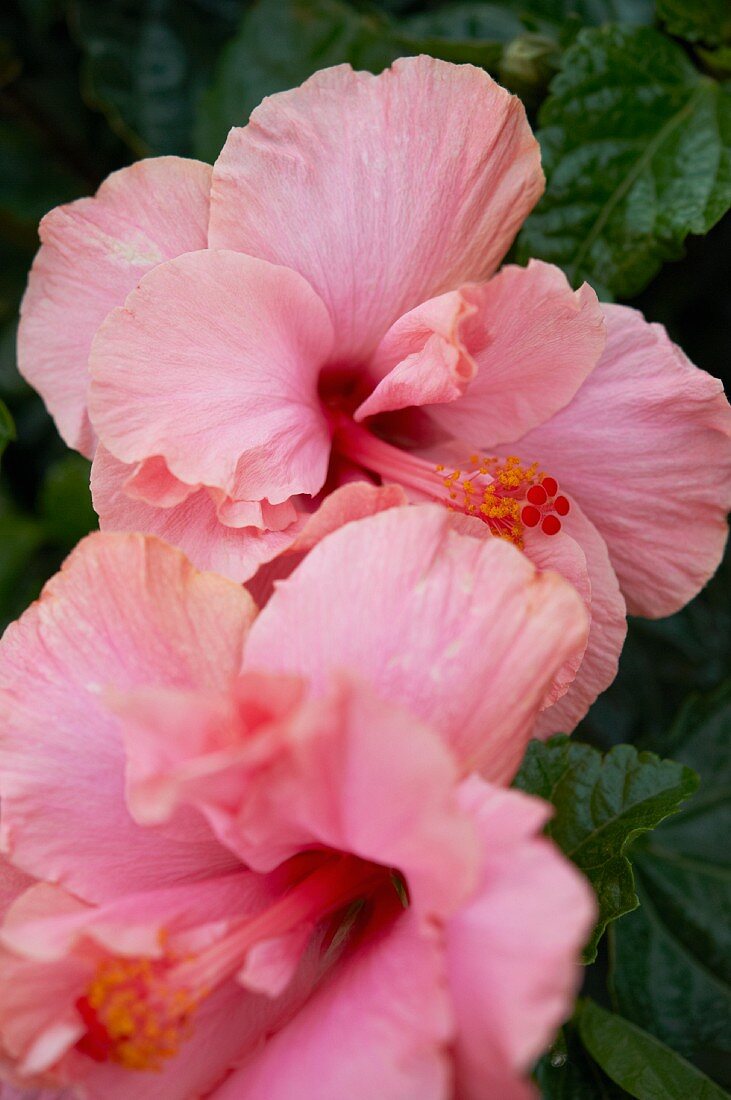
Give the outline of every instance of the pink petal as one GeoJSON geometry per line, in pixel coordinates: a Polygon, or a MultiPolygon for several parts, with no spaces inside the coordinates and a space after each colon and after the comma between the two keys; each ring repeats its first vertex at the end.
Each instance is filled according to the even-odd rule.
{"type": "Polygon", "coordinates": [[[246,667],[294,673],[310,678],[316,691],[323,691],[333,668],[348,668],[372,684],[381,696],[399,703],[434,727],[454,747],[465,769],[480,768],[493,779],[508,780],[517,767],[541,702],[563,662],[586,645],[587,617],[579,597],[568,584],[553,574],[538,575],[523,553],[496,538],[484,541],[454,531],[451,514],[439,505],[393,509],[343,527],[314,548],[289,579],[280,584],[252,628],[246,650],[246,667]]]}
{"type": "Polygon", "coordinates": [[[86,411],[88,383],[87,359],[95,332],[113,307],[121,305],[143,275],[155,265],[181,254],[206,247],[211,169],[205,164],[172,156],[140,161],[109,176],[93,198],[82,199],[49,212],[40,224],[42,246],[34,262],[23,304],[18,339],[19,371],[41,394],[66,442],[91,458],[96,439],[86,411]]]}
{"type": "MultiPolygon", "coordinates": [[[[191,1028],[177,1055],[156,1072],[133,1073],[113,1063],[98,1064],[71,1048],[79,1037],[79,1018],[73,1006],[109,947],[113,954],[160,954],[160,923],[173,934],[169,940],[175,952],[185,954],[185,944],[194,942],[184,930],[196,921],[207,920],[209,925],[194,931],[204,946],[227,930],[231,921],[256,913],[276,895],[264,879],[244,871],[211,880],[119,899],[103,909],[85,908],[80,916],[62,904],[54,924],[48,903],[44,920],[17,925],[11,930],[16,953],[0,952],[0,973],[12,979],[0,988],[0,1022],[3,1042],[11,1041],[16,1060],[23,1052],[29,1073],[31,1057],[40,1070],[40,1057],[58,1079],[75,1081],[92,1100],[127,1100],[132,1089],[136,1100],[185,1100],[192,1095],[207,1095],[225,1073],[252,1049],[259,1047],[267,1033],[282,1026],[311,991],[315,974],[312,957],[305,957],[284,998],[249,995],[233,979],[203,1000],[192,1017],[191,1028]],[[202,938],[206,928],[213,930],[208,939],[202,938]]],[[[63,899],[62,892],[44,886],[39,889],[63,899]]],[[[35,904],[40,917],[45,905],[35,904]]]]}
{"type": "Polygon", "coordinates": [[[204,251],[180,257],[152,270],[127,299],[126,307],[115,310],[96,335],[90,358],[91,374],[90,413],[104,445],[119,459],[132,463],[162,455],[171,473],[185,484],[215,486],[234,499],[280,503],[296,493],[316,494],[325,479],[329,455],[329,431],[317,397],[317,375],[331,348],[332,332],[325,308],[304,280],[293,272],[237,253],[204,251]]]}
{"type": "Polygon", "coordinates": [[[200,806],[216,805],[236,816],[239,810],[242,794],[250,785],[251,774],[282,753],[283,723],[303,700],[304,684],[299,678],[253,674],[242,677],[224,693],[189,691],[172,688],[152,688],[116,695],[110,702],[122,720],[127,758],[127,798],[131,813],[140,824],[155,825],[169,820],[178,806],[187,802],[200,806]]]}
{"type": "Polygon", "coordinates": [[[597,362],[605,344],[605,327],[600,305],[593,290],[586,283],[575,293],[558,267],[533,260],[526,269],[507,265],[486,284],[469,292],[478,312],[466,322],[463,340],[476,365],[476,375],[463,396],[449,405],[429,409],[433,421],[453,435],[471,440],[473,446],[493,449],[542,423],[570,401],[597,362]]]}
{"type": "Polygon", "coordinates": [[[370,688],[345,680],[334,683],[326,697],[301,705],[301,688],[294,679],[250,674],[242,679],[230,701],[190,697],[190,693],[148,692],[120,700],[128,746],[131,807],[138,819],[149,824],[164,821],[181,803],[196,806],[206,815],[218,837],[248,865],[261,872],[273,870],[299,851],[322,847],[355,854],[365,860],[399,868],[407,879],[413,905],[450,912],[474,885],[473,839],[467,823],[454,811],[453,794],[457,771],[441,739],[408,714],[375,696],[370,688]],[[252,720],[241,707],[246,701],[257,706],[252,720]]]}
{"type": "MultiPolygon", "coordinates": [[[[616,576],[610,562],[605,542],[574,500],[569,514],[561,519],[566,536],[576,541],[584,551],[590,584],[590,602],[591,622],[587,646],[577,672],[564,695],[543,710],[537,721],[534,736],[544,738],[558,732],[570,733],[585,715],[593,702],[614,680],[627,630],[625,605],[616,576]]],[[[554,556],[557,538],[543,539],[543,565],[537,560],[534,548],[539,539],[526,539],[526,554],[542,568],[551,568],[572,580],[554,556]]]]}
{"type": "Polygon", "coordinates": [[[336,489],[327,496],[317,510],[309,516],[289,548],[292,553],[300,553],[310,550],[329,534],[350,522],[405,504],[407,499],[402,487],[395,485],[376,486],[363,481],[353,481],[336,489]]]}
{"type": "Polygon", "coordinates": [[[275,583],[288,577],[309,550],[330,533],[347,523],[407,503],[407,497],[403,489],[396,485],[375,486],[365,481],[351,481],[335,489],[325,497],[318,509],[305,520],[291,544],[283,549],[277,558],[259,568],[246,586],[259,607],[263,607],[271,595],[275,583]]]}
{"type": "MultiPolygon", "coordinates": [[[[283,531],[225,525],[219,517],[219,510],[208,489],[196,488],[177,505],[158,507],[130,496],[124,489],[135,466],[119,461],[100,443],[92,465],[91,484],[94,507],[99,515],[100,527],[105,531],[140,531],[158,536],[184,551],[196,568],[214,571],[240,583],[253,576],[262,562],[266,562],[288,549],[299,528],[297,524],[283,531]]],[[[173,479],[175,486],[183,484],[173,479]]]]}
{"type": "Polygon", "coordinates": [[[471,319],[477,311],[481,295],[478,287],[464,287],[459,290],[440,295],[408,312],[391,327],[375,352],[368,371],[382,380],[354,413],[356,421],[378,413],[414,406],[449,402],[460,398],[474,378],[477,368],[466,341],[471,319]]]}
{"type": "MultiPolygon", "coordinates": [[[[0,954],[0,1030],[4,1055],[11,1058],[21,1081],[25,1075],[41,1074],[61,1058],[83,1034],[83,1025],[73,1007],[74,996],[93,971],[86,960],[70,959],[40,965],[2,950],[0,954]]],[[[30,1086],[34,1083],[31,1075],[30,1086]]]]}
{"type": "Polygon", "coordinates": [[[449,984],[457,1022],[455,1052],[457,1076],[456,1093],[465,1100],[481,1100],[488,1096],[520,1100],[531,1093],[523,1080],[537,1056],[548,1046],[561,1022],[569,1015],[580,978],[579,953],[590,932],[595,915],[595,902],[587,883],[551,843],[535,835],[545,816],[545,806],[517,792],[493,789],[474,776],[462,786],[462,803],[478,824],[484,843],[483,881],[477,896],[448,922],[446,936],[449,984]]]}
{"type": "Polygon", "coordinates": [[[171,508],[187,500],[200,486],[189,486],[172,475],[164,459],[158,456],[144,460],[135,466],[127,467],[110,457],[117,465],[125,468],[125,479],[122,487],[126,495],[136,501],[140,501],[161,508],[171,508]]]}
{"type": "Polygon", "coordinates": [[[7,910],[16,900],[22,894],[33,884],[35,880],[17,868],[7,860],[0,858],[0,920],[4,917],[7,910]]]}
{"type": "Polygon", "coordinates": [[[83,954],[91,942],[113,956],[161,958],[163,954],[163,939],[167,948],[181,954],[195,943],[206,946],[221,936],[240,918],[256,915],[276,898],[277,892],[264,877],[238,867],[235,871],[212,878],[126,895],[103,906],[83,906],[59,889],[42,884],[27,893],[43,895],[18,906],[20,913],[11,912],[0,933],[3,945],[17,954],[45,965],[62,959],[78,948],[83,954]]]}
{"type": "Polygon", "coordinates": [[[8,628],[0,644],[0,714],[4,728],[1,763],[4,846],[21,869],[64,885],[86,899],[109,898],[131,889],[211,874],[231,861],[200,819],[192,817],[172,823],[167,831],[140,829],[131,819],[124,801],[124,755],[118,719],[103,702],[106,687],[127,690],[149,684],[220,690],[238,670],[244,638],[255,607],[242,589],[214,575],[196,573],[181,553],[152,538],[97,534],[86,538],[20,621],[8,628]]]}
{"type": "Polygon", "coordinates": [[[351,956],[340,963],[294,1019],[259,1050],[216,1091],[216,1100],[329,1100],[374,1100],[447,1100],[450,1094],[448,1046],[453,1028],[445,989],[441,945],[435,931],[421,925],[413,910],[406,910],[387,930],[359,944],[351,956]]]}
{"type": "Polygon", "coordinates": [[[569,405],[514,445],[520,453],[542,462],[574,497],[604,538],[630,612],[655,617],[671,614],[692,598],[714,572],[722,556],[727,533],[726,514],[731,506],[731,413],[720,382],[694,367],[659,325],[648,325],[639,313],[623,306],[604,306],[609,341],[600,362],[569,405]]]}
{"type": "Polygon", "coordinates": [[[328,307],[335,325],[337,358],[356,364],[367,356],[397,318],[425,300],[468,281],[484,279],[493,272],[543,188],[539,151],[521,104],[479,69],[421,57],[400,60],[378,77],[343,65],[317,73],[298,89],[270,97],[255,110],[247,127],[233,129],[215,165],[209,242],[212,247],[232,248],[293,268],[306,277],[328,307]]]}

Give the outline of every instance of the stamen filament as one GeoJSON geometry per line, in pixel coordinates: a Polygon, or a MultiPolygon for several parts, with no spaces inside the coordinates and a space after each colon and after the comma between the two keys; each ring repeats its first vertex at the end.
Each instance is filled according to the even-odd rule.
{"type": "Polygon", "coordinates": [[[277,938],[303,922],[319,919],[363,896],[384,876],[384,868],[337,856],[297,885],[273,905],[213,945],[194,959],[185,961],[174,967],[170,973],[170,981],[187,988],[213,988],[229,978],[240,968],[248,951],[260,940],[277,938]]]}
{"type": "Polygon", "coordinates": [[[570,504],[566,497],[558,494],[558,482],[551,476],[539,472],[537,462],[525,467],[514,454],[502,460],[477,454],[471,455],[464,469],[445,470],[443,465],[434,466],[414,453],[393,446],[341,414],[334,422],[334,446],[339,454],[387,481],[394,482],[482,521],[495,536],[503,538],[522,548],[525,528],[539,527],[544,535],[555,536],[562,528],[560,517],[568,515],[570,504]]]}

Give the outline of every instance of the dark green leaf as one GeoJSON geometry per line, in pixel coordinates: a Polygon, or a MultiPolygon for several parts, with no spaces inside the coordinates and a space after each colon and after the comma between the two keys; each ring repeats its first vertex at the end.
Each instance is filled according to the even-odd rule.
{"type": "Polygon", "coordinates": [[[92,506],[89,485],[90,463],[80,455],[70,453],[53,463],[48,470],[41,494],[40,509],[45,525],[47,538],[66,553],[85,535],[98,525],[92,506]]]}
{"type": "Polygon", "coordinates": [[[697,786],[697,777],[688,767],[641,752],[628,745],[617,746],[604,756],[594,748],[561,736],[546,742],[531,741],[515,785],[552,803],[557,812],[545,831],[588,877],[597,895],[600,911],[599,921],[586,952],[586,961],[593,961],[598,942],[607,924],[635,908],[637,904],[632,867],[626,854],[634,840],[641,834],[656,827],[665,817],[677,811],[681,803],[697,786]]]}
{"type": "Polygon", "coordinates": [[[701,1059],[705,1070],[716,1076],[731,1054],[731,935],[727,916],[731,910],[731,852],[720,839],[731,835],[731,681],[712,694],[695,698],[687,705],[666,742],[671,752],[701,773],[701,789],[685,810],[637,846],[634,858],[642,907],[613,929],[612,983],[617,1005],[624,1014],[691,1059],[701,1059]]]}
{"type": "Polygon", "coordinates": [[[265,96],[297,85],[321,68],[348,61],[355,67],[379,71],[390,64],[403,50],[391,33],[388,21],[377,15],[364,15],[337,0],[259,0],[244,17],[236,37],[224,50],[212,85],[203,98],[196,124],[196,152],[205,159],[215,159],[231,125],[244,125],[252,110],[265,96]]]}
{"type": "Polygon", "coordinates": [[[535,1069],[534,1075],[544,1100],[624,1100],[629,1094],[609,1079],[589,1055],[577,1035],[574,1025],[570,1023],[563,1030],[551,1051],[542,1058],[535,1069]]]}
{"type": "Polygon", "coordinates": [[[731,39],[731,6],[727,0],[657,0],[656,7],[658,18],[663,22],[670,33],[692,42],[704,42],[715,46],[731,39]]]}
{"type": "Polygon", "coordinates": [[[578,1026],[581,1039],[591,1055],[610,1078],[638,1100],[728,1100],[727,1094],[696,1068],[651,1035],[625,1019],[607,1011],[590,1000],[582,1004],[578,1013],[578,1026]]]}
{"type": "Polygon", "coordinates": [[[608,27],[582,31],[573,46],[564,54],[561,71],[551,84],[551,93],[541,109],[539,135],[548,182],[546,193],[518,239],[521,259],[533,255],[562,265],[576,286],[586,278],[604,295],[632,296],[645,286],[665,260],[678,257],[688,233],[705,234],[731,205],[731,91],[698,73],[680,47],[651,28],[608,27]]]}

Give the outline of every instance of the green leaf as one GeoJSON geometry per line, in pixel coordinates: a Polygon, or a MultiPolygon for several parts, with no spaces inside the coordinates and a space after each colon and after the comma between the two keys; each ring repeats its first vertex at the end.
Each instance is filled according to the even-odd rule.
{"type": "Polygon", "coordinates": [[[16,438],[15,426],[11,415],[7,407],[4,402],[0,401],[0,459],[7,445],[7,444],[16,438]]]}
{"type": "Polygon", "coordinates": [[[298,85],[320,68],[348,61],[356,68],[380,71],[405,51],[391,32],[388,20],[376,14],[362,14],[337,0],[260,0],[245,14],[236,36],[223,51],[212,85],[202,100],[195,127],[195,144],[197,155],[209,160],[216,157],[231,125],[244,125],[250,113],[264,96],[298,85]]]}
{"type": "Polygon", "coordinates": [[[545,830],[564,852],[588,877],[597,895],[600,913],[598,922],[585,954],[586,962],[594,961],[598,943],[608,923],[635,908],[638,904],[631,865],[627,853],[634,840],[643,833],[654,828],[667,816],[677,811],[681,803],[697,787],[697,777],[688,767],[641,752],[628,745],[617,746],[604,756],[590,746],[559,736],[545,743],[536,741],[530,743],[515,785],[552,803],[557,811],[545,830]]]}
{"type": "Polygon", "coordinates": [[[624,1100],[629,1094],[612,1082],[589,1055],[581,1042],[573,1024],[569,1023],[563,1030],[550,1052],[540,1060],[533,1074],[541,1092],[542,1100],[624,1100]]]}
{"type": "Polygon", "coordinates": [[[97,519],[92,506],[89,486],[90,463],[81,456],[73,453],[64,456],[49,467],[43,486],[40,499],[40,512],[45,524],[47,538],[67,553],[80,539],[97,526],[97,519]]]}
{"type": "Polygon", "coordinates": [[[731,909],[731,854],[721,838],[731,836],[731,680],[715,692],[690,700],[664,743],[681,760],[700,771],[701,789],[684,811],[638,845],[634,857],[642,908],[612,929],[612,964],[611,983],[616,1003],[622,1013],[689,1058],[701,1058],[704,1069],[716,1076],[731,1054],[731,934],[727,917],[731,909]]]}
{"type": "Polygon", "coordinates": [[[232,33],[240,6],[220,0],[216,3],[183,0],[77,0],[73,8],[73,28],[85,56],[83,79],[87,97],[104,111],[112,127],[140,157],[151,154],[189,154],[192,148],[192,132],[195,102],[207,84],[223,41],[232,33]]]}
{"type": "Polygon", "coordinates": [[[727,0],[657,0],[656,7],[658,19],[665,24],[666,29],[672,34],[692,42],[702,42],[712,45],[718,45],[731,39],[731,8],[727,0]]]}
{"type": "Polygon", "coordinates": [[[546,193],[519,236],[518,255],[524,260],[533,255],[562,265],[575,285],[587,278],[602,294],[629,297],[641,291],[665,260],[679,257],[687,234],[705,234],[731,205],[731,90],[699,74],[679,46],[650,28],[609,27],[583,31],[563,58],[561,71],[551,84],[551,93],[541,109],[539,136],[548,183],[546,193]]]}
{"type": "Polygon", "coordinates": [[[706,1076],[668,1047],[635,1025],[588,1000],[581,1005],[578,1014],[578,1027],[581,1038],[587,1050],[610,1078],[638,1100],[728,1100],[728,1095],[706,1076]]]}

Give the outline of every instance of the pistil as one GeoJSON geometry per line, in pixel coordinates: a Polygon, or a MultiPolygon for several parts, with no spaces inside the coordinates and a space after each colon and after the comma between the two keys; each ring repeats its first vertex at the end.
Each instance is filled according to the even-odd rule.
{"type": "Polygon", "coordinates": [[[332,856],[260,914],[236,923],[229,933],[196,956],[180,959],[168,954],[161,959],[118,957],[102,961],[84,995],[77,1000],[76,1007],[86,1027],[86,1033],[77,1044],[77,1049],[100,1063],[109,1061],[134,1070],[160,1069],[164,1061],[174,1056],[191,1030],[193,1017],[200,1004],[241,969],[251,948],[260,941],[276,938],[301,925],[314,924],[360,899],[366,899],[389,880],[389,870],[351,856],[332,856]]]}
{"type": "Polygon", "coordinates": [[[394,482],[443,504],[447,507],[475,517],[487,525],[493,535],[503,538],[522,548],[525,529],[537,527],[547,536],[554,536],[562,529],[561,518],[570,511],[569,499],[560,493],[557,480],[539,470],[537,463],[523,464],[518,456],[497,457],[472,453],[461,468],[449,469],[443,464],[434,465],[416,454],[393,446],[343,415],[336,423],[333,444],[339,454],[389,482],[394,482]]]}

